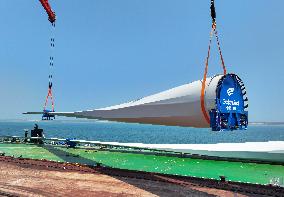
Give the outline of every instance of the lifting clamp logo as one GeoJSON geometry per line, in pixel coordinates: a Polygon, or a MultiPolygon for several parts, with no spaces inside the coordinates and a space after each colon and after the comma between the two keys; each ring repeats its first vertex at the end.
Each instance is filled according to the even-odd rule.
{"type": "Polygon", "coordinates": [[[231,96],[234,92],[234,88],[228,88],[227,92],[228,96],[231,96]]]}

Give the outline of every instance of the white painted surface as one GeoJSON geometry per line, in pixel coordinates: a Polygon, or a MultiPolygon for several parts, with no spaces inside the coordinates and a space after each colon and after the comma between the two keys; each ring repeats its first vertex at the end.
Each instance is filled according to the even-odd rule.
{"type": "Polygon", "coordinates": [[[92,144],[93,143],[107,145],[112,145],[130,147],[150,149],[162,150],[178,152],[211,156],[247,159],[265,161],[284,162],[284,141],[255,142],[235,143],[228,143],[206,144],[154,144],[132,143],[105,142],[95,141],[91,141],[79,140],[79,142],[88,143],[92,144]]]}
{"type": "MultiPolygon", "coordinates": [[[[152,124],[164,125],[196,127],[207,128],[210,126],[206,121],[202,113],[200,100],[202,81],[194,81],[194,82],[177,87],[149,96],[118,105],[91,110],[72,112],[57,112],[51,113],[59,116],[63,116],[94,119],[115,121],[122,122],[128,122],[152,124]]],[[[219,81],[223,75],[216,75],[216,76],[207,78],[206,82],[205,103],[208,111],[213,108],[215,108],[216,88],[219,81]]]]}

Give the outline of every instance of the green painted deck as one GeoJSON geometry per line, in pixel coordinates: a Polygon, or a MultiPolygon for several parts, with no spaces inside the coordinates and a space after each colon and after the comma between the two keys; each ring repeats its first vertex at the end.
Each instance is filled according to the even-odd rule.
{"type": "Polygon", "coordinates": [[[191,176],[208,178],[219,179],[220,174],[226,176],[227,180],[263,184],[269,184],[271,179],[279,178],[280,184],[283,185],[284,175],[284,165],[275,165],[251,163],[207,160],[201,159],[181,158],[177,157],[149,155],[121,152],[106,151],[98,150],[74,149],[68,149],[63,147],[47,146],[41,146],[25,144],[0,144],[0,152],[4,152],[6,156],[11,156],[35,159],[43,159],[55,161],[79,163],[93,165],[97,162],[107,166],[123,169],[135,170],[187,176],[191,176]]]}

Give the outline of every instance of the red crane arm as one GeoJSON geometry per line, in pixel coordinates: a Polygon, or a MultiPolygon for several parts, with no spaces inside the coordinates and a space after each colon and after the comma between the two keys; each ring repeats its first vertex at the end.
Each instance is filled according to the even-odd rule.
{"type": "Polygon", "coordinates": [[[56,15],[55,14],[52,10],[50,4],[49,6],[48,0],[39,0],[44,8],[46,12],[47,13],[49,18],[48,18],[51,23],[54,23],[56,19],[56,15]]]}

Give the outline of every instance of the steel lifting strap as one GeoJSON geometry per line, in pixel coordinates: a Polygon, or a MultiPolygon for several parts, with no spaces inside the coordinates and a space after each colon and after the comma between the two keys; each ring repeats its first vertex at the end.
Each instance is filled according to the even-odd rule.
{"type": "Polygon", "coordinates": [[[211,0],[211,7],[212,27],[211,29],[209,42],[208,51],[205,63],[205,67],[202,84],[201,93],[201,109],[205,119],[209,125],[210,123],[210,119],[207,111],[205,105],[205,95],[206,81],[208,69],[208,62],[209,62],[211,46],[213,35],[214,34],[216,38],[218,49],[221,60],[223,71],[223,73],[225,76],[227,72],[226,69],[221,49],[219,40],[218,33],[216,29],[216,15],[215,11],[214,0],[211,0]]]}

